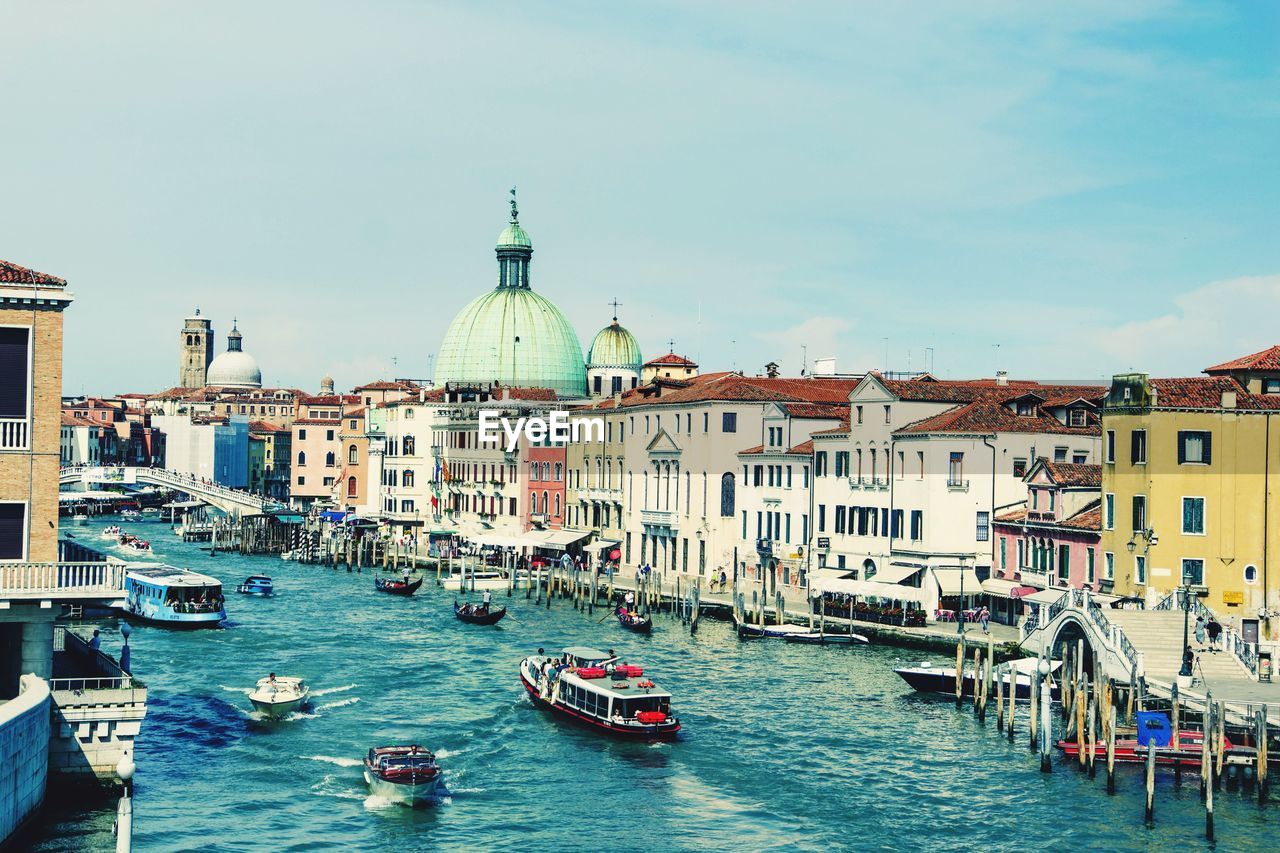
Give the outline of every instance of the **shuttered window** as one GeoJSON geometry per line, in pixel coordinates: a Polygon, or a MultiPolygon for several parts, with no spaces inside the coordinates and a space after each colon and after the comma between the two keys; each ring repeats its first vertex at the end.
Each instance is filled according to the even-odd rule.
{"type": "Polygon", "coordinates": [[[25,535],[26,505],[22,503],[0,503],[0,560],[22,560],[25,556],[25,535]]]}
{"type": "Polygon", "coordinates": [[[0,328],[0,418],[26,418],[28,414],[28,402],[30,381],[29,360],[30,328],[0,328]]]}

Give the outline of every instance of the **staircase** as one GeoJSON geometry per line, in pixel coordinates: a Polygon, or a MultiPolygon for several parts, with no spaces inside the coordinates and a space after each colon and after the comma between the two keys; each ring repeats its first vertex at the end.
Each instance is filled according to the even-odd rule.
{"type": "MultiPolygon", "coordinates": [[[[1131,610],[1111,610],[1107,615],[1111,623],[1119,627],[1136,650],[1142,654],[1146,679],[1171,684],[1181,668],[1183,644],[1183,613],[1179,611],[1131,610]]],[[[1235,656],[1223,650],[1212,654],[1206,651],[1198,654],[1199,670],[1194,675],[1210,683],[1215,683],[1221,680],[1248,678],[1250,674],[1235,656]]],[[[1193,649],[1197,646],[1192,632],[1190,638],[1193,649]]]]}

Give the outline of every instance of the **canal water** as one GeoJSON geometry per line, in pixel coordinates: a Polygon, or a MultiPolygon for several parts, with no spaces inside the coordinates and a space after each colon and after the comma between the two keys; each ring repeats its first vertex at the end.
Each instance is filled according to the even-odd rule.
{"type": "MultiPolygon", "coordinates": [[[[1142,777],[1123,767],[1116,797],[1064,762],[1045,776],[1027,749],[1024,726],[1015,745],[949,701],[916,695],[891,670],[900,659],[920,656],[889,647],[810,647],[735,639],[726,624],[704,619],[695,638],[663,615],[650,638],[626,633],[598,609],[592,618],[561,601],[539,608],[517,591],[508,620],[493,628],[462,625],[451,614],[453,596],[429,582],[409,600],[374,592],[372,576],[254,556],[210,555],[177,540],[161,522],[130,522],[124,527],[154,542],[156,559],[215,575],[226,585],[229,620],[221,630],[181,631],[139,625],[131,637],[134,670],[148,684],[150,708],[136,750],[135,848],[141,850],[383,849],[406,850],[698,850],[1025,849],[1045,846],[1126,849],[1203,848],[1203,812],[1194,781],[1175,790],[1171,774],[1160,774],[1155,827],[1143,826],[1142,777]],[[552,718],[531,706],[517,678],[517,663],[527,653],[572,644],[614,649],[671,691],[684,728],[680,741],[664,744],[621,743],[552,718]],[[414,811],[367,795],[359,761],[370,746],[417,741],[437,752],[450,794],[436,807],[414,811]],[[309,679],[314,709],[270,724],[252,715],[245,692],[268,670],[309,679]],[[233,586],[255,572],[273,575],[279,593],[272,600],[236,595],[233,586]]],[[[39,828],[38,850],[110,849],[113,808],[85,812],[59,801],[39,828]]],[[[1257,808],[1248,795],[1228,790],[1217,798],[1218,845],[1227,850],[1275,848],[1265,840],[1280,815],[1257,808]]],[[[105,650],[120,649],[119,622],[101,621],[105,650]]],[[[97,527],[71,530],[97,546],[97,527]]]]}

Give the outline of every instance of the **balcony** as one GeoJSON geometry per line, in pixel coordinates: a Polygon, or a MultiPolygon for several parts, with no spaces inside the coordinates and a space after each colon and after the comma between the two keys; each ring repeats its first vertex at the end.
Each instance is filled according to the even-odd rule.
{"type": "Polygon", "coordinates": [[[579,491],[580,497],[590,501],[603,502],[620,503],[622,499],[622,489],[590,487],[579,491]]]}
{"type": "Polygon", "coordinates": [[[673,531],[678,528],[678,519],[675,513],[670,511],[652,510],[641,510],[641,520],[643,525],[648,528],[657,528],[667,531],[673,531]]]}
{"type": "Polygon", "coordinates": [[[29,449],[29,421],[25,418],[0,418],[0,451],[24,451],[29,449]]]}
{"type": "Polygon", "coordinates": [[[0,599],[110,599],[123,598],[124,564],[101,562],[46,562],[42,563],[0,562],[0,599]]]}
{"type": "Polygon", "coordinates": [[[530,513],[529,518],[530,522],[534,524],[540,524],[544,525],[548,523],[549,519],[547,513],[530,513]]]}
{"type": "Polygon", "coordinates": [[[957,479],[948,479],[946,485],[949,492],[963,492],[967,493],[969,490],[970,481],[966,479],[965,480],[957,479]]]}

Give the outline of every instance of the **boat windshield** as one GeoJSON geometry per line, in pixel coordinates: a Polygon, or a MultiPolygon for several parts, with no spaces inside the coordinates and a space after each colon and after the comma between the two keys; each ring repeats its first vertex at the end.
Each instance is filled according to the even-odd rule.
{"type": "Polygon", "coordinates": [[[624,699],[618,699],[614,701],[614,713],[625,719],[634,718],[637,713],[659,711],[667,715],[670,711],[670,696],[644,696],[624,699]]]}
{"type": "Polygon", "coordinates": [[[220,584],[209,584],[196,587],[170,587],[167,591],[165,602],[176,611],[190,613],[219,611],[223,605],[223,598],[220,584]]]}
{"type": "Polygon", "coordinates": [[[429,753],[417,753],[409,755],[389,755],[379,756],[377,765],[380,769],[389,770],[399,769],[408,770],[421,770],[434,766],[434,757],[429,753]]]}

